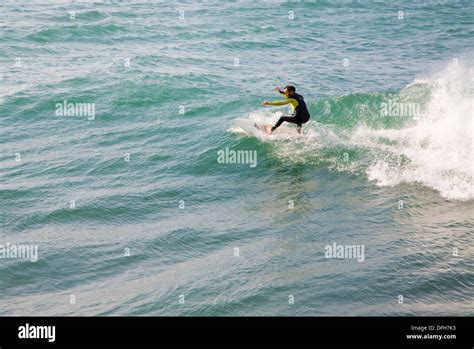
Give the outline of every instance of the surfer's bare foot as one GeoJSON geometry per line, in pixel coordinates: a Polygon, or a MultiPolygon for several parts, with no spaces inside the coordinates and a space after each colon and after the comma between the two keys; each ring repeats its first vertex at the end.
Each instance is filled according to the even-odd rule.
{"type": "Polygon", "coordinates": [[[271,126],[269,125],[267,125],[266,128],[267,133],[270,135],[271,135],[273,131],[271,126]]]}

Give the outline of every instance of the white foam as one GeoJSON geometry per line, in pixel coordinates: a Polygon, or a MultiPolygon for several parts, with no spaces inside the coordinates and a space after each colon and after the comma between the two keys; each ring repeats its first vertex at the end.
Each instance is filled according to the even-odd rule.
{"type": "Polygon", "coordinates": [[[403,182],[410,183],[416,182],[437,190],[444,198],[454,200],[474,200],[474,98],[473,94],[474,70],[460,64],[456,67],[451,65],[439,74],[428,79],[420,79],[414,82],[420,84],[427,84],[431,90],[431,97],[419,120],[412,126],[402,129],[382,129],[374,130],[367,127],[359,127],[353,135],[354,142],[363,143],[367,146],[389,152],[394,156],[386,158],[378,158],[367,168],[366,172],[369,179],[377,181],[378,186],[392,186],[403,182]],[[402,159],[401,163],[394,161],[394,157],[402,159]]]}

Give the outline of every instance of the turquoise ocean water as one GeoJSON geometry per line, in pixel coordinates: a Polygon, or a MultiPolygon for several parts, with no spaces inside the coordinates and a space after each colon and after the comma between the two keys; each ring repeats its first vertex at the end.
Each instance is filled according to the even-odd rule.
{"type": "Polygon", "coordinates": [[[30,245],[38,247],[38,261],[0,257],[0,315],[448,315],[474,315],[474,179],[473,130],[474,77],[474,3],[470,1],[412,1],[222,2],[125,2],[9,1],[0,3],[0,253],[8,246],[30,245]],[[273,123],[287,108],[263,108],[260,101],[280,98],[272,88],[293,83],[304,97],[312,117],[300,138],[291,134],[292,126],[285,125],[271,137],[250,137],[233,124],[237,117],[273,123]],[[335,244],[364,246],[364,260],[327,258],[326,247],[335,244]],[[256,163],[219,163],[218,153],[226,150],[256,153],[256,163]],[[93,113],[58,114],[58,103],[88,103],[93,113]]]}

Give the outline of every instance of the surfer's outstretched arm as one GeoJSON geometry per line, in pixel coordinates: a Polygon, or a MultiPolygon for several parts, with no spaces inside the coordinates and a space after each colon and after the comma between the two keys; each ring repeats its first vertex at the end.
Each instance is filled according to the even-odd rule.
{"type": "Polygon", "coordinates": [[[262,102],[262,105],[267,106],[280,106],[284,105],[289,104],[291,105],[293,109],[297,109],[295,108],[298,107],[298,103],[299,104],[297,100],[292,98],[287,98],[283,100],[271,101],[266,101],[262,102]]]}
{"type": "Polygon", "coordinates": [[[277,92],[284,96],[286,96],[285,92],[281,90],[279,86],[276,86],[275,89],[277,92]]]}
{"type": "Polygon", "coordinates": [[[289,104],[291,103],[291,99],[283,99],[285,100],[270,101],[266,103],[266,105],[275,106],[279,106],[289,104]]]}

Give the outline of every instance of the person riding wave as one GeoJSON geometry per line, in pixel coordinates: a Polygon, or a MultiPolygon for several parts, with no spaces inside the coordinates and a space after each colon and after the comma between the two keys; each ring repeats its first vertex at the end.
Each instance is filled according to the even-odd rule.
{"type": "Polygon", "coordinates": [[[284,91],[281,90],[279,86],[275,86],[275,90],[287,98],[283,100],[273,101],[263,101],[262,104],[264,106],[279,106],[283,105],[290,104],[293,110],[293,115],[286,115],[282,116],[274,126],[270,130],[270,134],[276,130],[283,122],[287,122],[296,124],[298,133],[301,133],[302,124],[308,122],[310,118],[310,115],[307,109],[306,104],[302,95],[296,93],[296,90],[294,86],[289,85],[284,88],[284,91]]]}

